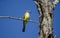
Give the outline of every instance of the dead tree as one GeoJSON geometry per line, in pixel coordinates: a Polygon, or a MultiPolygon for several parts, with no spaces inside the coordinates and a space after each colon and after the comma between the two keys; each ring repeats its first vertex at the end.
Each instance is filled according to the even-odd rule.
{"type": "Polygon", "coordinates": [[[60,0],[54,0],[52,3],[52,0],[36,0],[34,1],[37,7],[39,15],[40,15],[39,18],[39,24],[40,22],[39,26],[40,30],[39,31],[39,38],[55,38],[54,34],[53,33],[53,15],[54,17],[53,12],[55,7],[57,3],[59,3],[60,0]]]}

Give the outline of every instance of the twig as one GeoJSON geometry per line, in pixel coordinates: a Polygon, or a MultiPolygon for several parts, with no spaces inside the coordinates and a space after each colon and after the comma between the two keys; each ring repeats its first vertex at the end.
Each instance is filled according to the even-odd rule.
{"type": "MultiPolygon", "coordinates": [[[[7,18],[17,20],[22,20],[23,21],[25,19],[19,18],[18,18],[10,16],[0,16],[0,18],[7,18]]],[[[27,21],[39,24],[37,21],[29,20],[27,21]]]]}

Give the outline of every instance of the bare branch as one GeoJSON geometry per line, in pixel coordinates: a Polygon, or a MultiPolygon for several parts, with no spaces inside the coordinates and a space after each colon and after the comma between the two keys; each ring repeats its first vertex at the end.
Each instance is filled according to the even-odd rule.
{"type": "Polygon", "coordinates": [[[60,0],[56,0],[53,2],[54,8],[60,1],[60,0]]]}
{"type": "Polygon", "coordinates": [[[41,12],[41,8],[39,7],[41,7],[37,1],[34,1],[38,9],[38,12],[40,16],[38,17],[41,17],[42,13],[41,12]]]}
{"type": "MultiPolygon", "coordinates": [[[[25,19],[19,18],[18,18],[10,16],[0,16],[0,18],[7,18],[17,20],[22,20],[23,21],[25,19]]],[[[29,20],[27,21],[39,24],[37,21],[29,20]]]]}

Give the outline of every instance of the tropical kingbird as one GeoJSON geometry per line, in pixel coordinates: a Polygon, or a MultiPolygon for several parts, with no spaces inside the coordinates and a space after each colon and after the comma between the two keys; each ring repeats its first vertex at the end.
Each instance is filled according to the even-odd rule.
{"type": "Polygon", "coordinates": [[[24,19],[23,22],[23,27],[22,32],[25,32],[26,25],[29,19],[30,19],[30,15],[29,11],[26,11],[26,12],[23,19],[24,19]]]}

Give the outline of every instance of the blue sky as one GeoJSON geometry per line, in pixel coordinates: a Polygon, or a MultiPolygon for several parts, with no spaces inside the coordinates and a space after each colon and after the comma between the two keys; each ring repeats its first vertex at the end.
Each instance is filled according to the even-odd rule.
{"type": "MultiPolygon", "coordinates": [[[[39,26],[38,28],[39,25],[35,23],[29,22],[27,23],[26,30],[23,34],[22,30],[23,26],[23,21],[19,20],[7,19],[8,18],[4,18],[6,19],[0,18],[0,38],[38,38],[38,36],[39,26]]],[[[26,11],[26,10],[30,10],[30,15],[31,15],[30,19],[32,20],[39,21],[38,15],[39,16],[36,5],[35,4],[33,1],[34,0],[0,0],[0,16],[11,16],[19,18],[23,18],[24,14],[26,11]]],[[[54,30],[57,38],[60,38],[60,29],[59,31],[60,27],[60,12],[59,14],[60,10],[60,4],[57,4],[57,5],[54,11],[54,25],[53,23],[54,27],[54,30]]]]}

